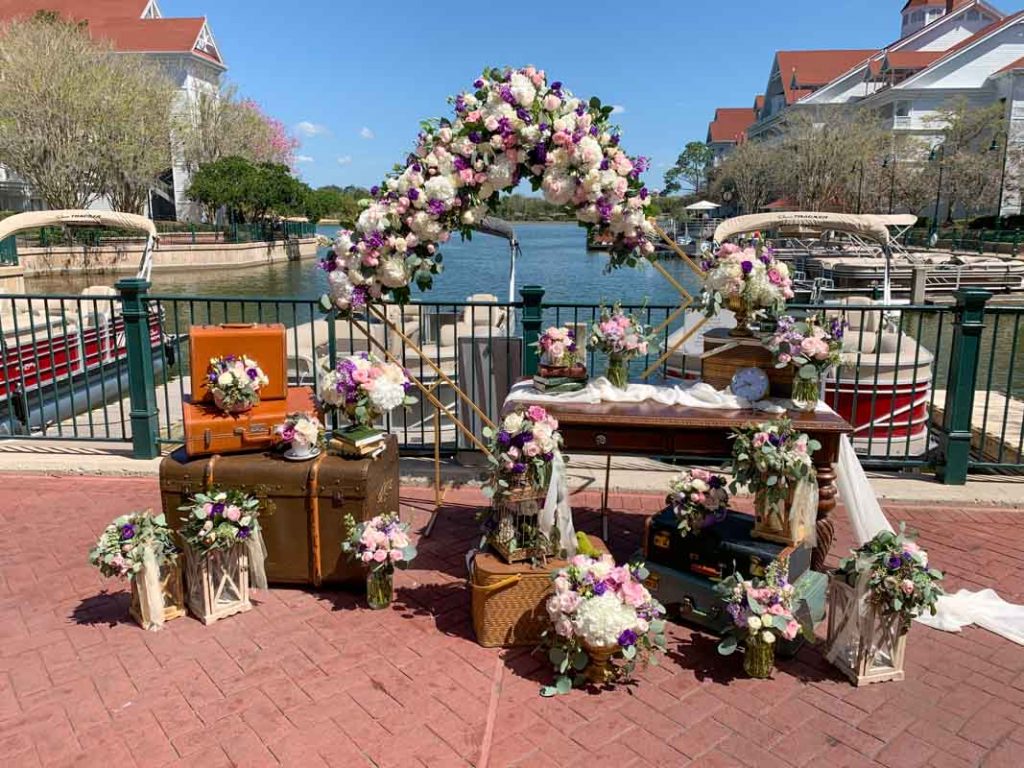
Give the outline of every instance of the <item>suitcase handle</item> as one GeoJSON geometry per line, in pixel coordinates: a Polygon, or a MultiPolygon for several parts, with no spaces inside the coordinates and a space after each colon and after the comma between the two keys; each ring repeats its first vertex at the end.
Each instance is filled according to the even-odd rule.
{"type": "Polygon", "coordinates": [[[252,328],[256,327],[257,323],[250,323],[233,322],[229,323],[222,323],[219,328],[226,329],[237,329],[252,328]]]}
{"type": "Polygon", "coordinates": [[[521,580],[521,574],[514,574],[492,584],[486,585],[482,585],[472,584],[472,590],[484,593],[489,593],[497,591],[516,584],[521,580]]]}

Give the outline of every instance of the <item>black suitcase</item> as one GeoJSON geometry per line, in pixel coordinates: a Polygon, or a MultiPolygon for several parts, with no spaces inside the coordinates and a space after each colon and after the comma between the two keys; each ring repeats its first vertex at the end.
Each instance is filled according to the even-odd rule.
{"type": "Polygon", "coordinates": [[[746,578],[762,576],[768,565],[780,557],[788,557],[789,563],[788,579],[793,583],[810,568],[811,550],[805,545],[791,547],[750,537],[754,522],[753,516],[729,510],[724,520],[701,531],[684,537],[679,534],[673,508],[669,506],[646,521],[643,550],[645,561],[717,581],[737,571],[746,578]]]}

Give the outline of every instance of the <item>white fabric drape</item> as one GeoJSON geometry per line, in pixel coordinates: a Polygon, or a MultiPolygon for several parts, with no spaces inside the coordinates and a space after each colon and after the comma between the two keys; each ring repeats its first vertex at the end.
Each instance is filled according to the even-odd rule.
{"type": "Polygon", "coordinates": [[[556,451],[552,463],[552,470],[544,506],[540,514],[538,522],[541,533],[550,538],[553,528],[557,525],[559,536],[559,551],[565,551],[568,558],[573,556],[578,552],[569,497],[567,477],[564,460],[560,451],[556,451]]]}
{"type": "Polygon", "coordinates": [[[251,586],[258,589],[267,589],[268,585],[265,570],[266,548],[262,534],[261,527],[257,525],[247,542],[248,561],[251,586]]]}
{"type": "Polygon", "coordinates": [[[148,630],[160,630],[164,623],[163,594],[160,582],[160,571],[152,545],[147,544],[143,547],[142,558],[142,568],[135,577],[135,585],[139,599],[140,612],[144,628],[148,630]]]}

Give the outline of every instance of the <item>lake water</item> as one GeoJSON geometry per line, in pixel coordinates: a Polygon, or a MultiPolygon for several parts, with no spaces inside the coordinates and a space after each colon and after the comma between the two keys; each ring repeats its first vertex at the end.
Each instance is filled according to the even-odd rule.
{"type": "MultiPolygon", "coordinates": [[[[605,253],[586,250],[585,230],[573,224],[522,224],[515,227],[521,250],[516,269],[516,299],[521,285],[538,284],[544,287],[546,302],[596,303],[621,300],[625,303],[678,304],[679,295],[660,272],[650,267],[603,272],[608,259],[605,253]]],[[[199,271],[192,273],[154,273],[152,292],[164,294],[264,296],[314,299],[326,290],[326,278],[314,260],[234,270],[199,271]]],[[[491,293],[504,300],[508,297],[510,253],[506,240],[477,233],[470,242],[456,237],[442,248],[445,271],[435,279],[434,288],[424,293],[413,287],[413,301],[461,301],[473,293],[491,293]]],[[[76,293],[87,285],[114,282],[114,278],[103,276],[59,276],[30,279],[26,290],[31,293],[76,293]]],[[[699,283],[692,271],[678,259],[665,260],[666,268],[689,290],[697,292],[699,283]]],[[[337,227],[320,227],[320,233],[332,237],[337,227]]]]}

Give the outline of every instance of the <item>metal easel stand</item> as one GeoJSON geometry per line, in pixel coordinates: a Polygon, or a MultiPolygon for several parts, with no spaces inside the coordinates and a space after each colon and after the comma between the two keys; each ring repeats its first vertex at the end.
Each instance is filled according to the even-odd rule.
{"type": "MultiPolygon", "coordinates": [[[[401,339],[405,347],[412,350],[441,380],[427,385],[407,369],[407,374],[414,385],[435,408],[434,440],[435,488],[435,506],[424,532],[425,537],[430,535],[442,505],[444,497],[440,476],[440,417],[442,413],[477,447],[488,457],[492,456],[491,450],[476,437],[471,429],[440,401],[434,392],[441,382],[445,383],[455,392],[456,396],[467,404],[486,425],[495,430],[496,425],[480,408],[441,368],[430,356],[392,321],[380,307],[370,304],[367,311],[373,314],[401,339]]],[[[387,360],[403,367],[404,363],[388,350],[385,344],[372,335],[367,318],[363,331],[370,344],[378,349],[387,360]]],[[[353,316],[352,321],[359,328],[359,322],[353,316]]]]}

